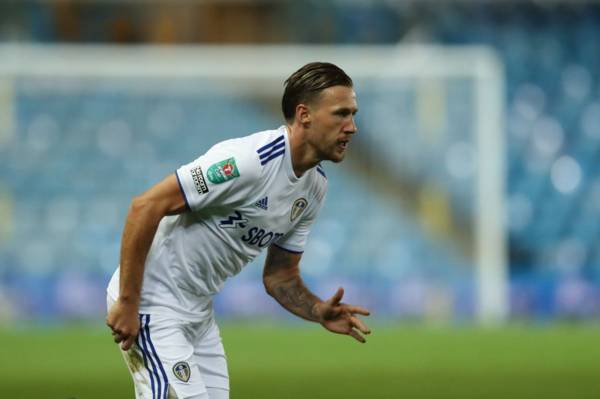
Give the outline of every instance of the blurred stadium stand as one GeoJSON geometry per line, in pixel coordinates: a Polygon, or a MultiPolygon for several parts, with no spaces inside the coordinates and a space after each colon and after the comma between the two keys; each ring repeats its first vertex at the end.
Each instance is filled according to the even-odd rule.
{"type": "MultiPolygon", "coordinates": [[[[453,3],[439,2],[310,2],[301,8],[293,3],[264,1],[255,6],[245,2],[178,3],[173,9],[157,6],[141,13],[135,1],[123,7],[109,2],[29,2],[0,4],[0,40],[47,42],[238,42],[367,43],[430,42],[446,44],[483,44],[492,46],[505,62],[507,90],[506,111],[508,230],[511,279],[511,315],[516,318],[587,318],[600,316],[600,53],[600,4],[545,2],[453,3]],[[194,28],[195,22],[212,17],[211,27],[194,28]],[[285,27],[299,19],[304,29],[294,30],[285,27]],[[180,25],[172,22],[185,13],[180,25]]],[[[50,87],[41,90],[35,81],[18,82],[18,135],[0,146],[0,318],[94,317],[102,312],[102,301],[105,282],[117,263],[120,233],[128,199],[179,165],[196,157],[216,141],[279,125],[277,116],[244,99],[139,95],[106,91],[74,98],[50,87]],[[213,117],[200,119],[197,109],[213,117]],[[202,140],[193,134],[202,128],[202,140]]],[[[467,318],[472,315],[473,283],[469,256],[453,238],[441,240],[423,224],[414,207],[399,207],[383,193],[356,196],[368,182],[347,167],[325,167],[331,186],[324,217],[315,227],[304,259],[307,281],[321,293],[339,284],[361,286],[359,301],[376,306],[381,313],[404,317],[446,318],[450,314],[467,318]],[[353,241],[353,230],[368,231],[372,244],[353,241]],[[379,246],[377,257],[360,248],[379,246]]],[[[447,152],[447,170],[421,170],[402,165],[398,179],[410,182],[422,173],[439,174],[437,190],[442,191],[454,220],[469,220],[469,202],[459,177],[469,173],[469,148],[457,146],[447,152]]],[[[216,305],[227,314],[271,314],[277,307],[262,291],[259,267],[253,266],[232,281],[216,305]]],[[[376,132],[386,100],[367,96],[361,97],[360,129],[376,132]]],[[[383,137],[365,133],[360,144],[369,147],[369,155],[392,161],[395,148],[383,137]]],[[[405,109],[397,120],[410,120],[411,109],[405,109]]],[[[466,104],[449,101],[447,106],[460,108],[466,104]]],[[[448,88],[449,92],[462,90],[460,85],[448,88]]]]}
{"type": "MultiPolygon", "coordinates": [[[[183,163],[195,158],[217,141],[279,125],[279,115],[264,110],[255,100],[235,98],[213,92],[170,95],[132,92],[129,87],[102,86],[81,90],[68,84],[34,79],[19,79],[15,88],[18,132],[0,151],[4,164],[1,176],[7,203],[12,208],[6,240],[2,244],[1,256],[3,289],[14,315],[89,317],[101,312],[104,285],[118,262],[120,232],[129,199],[183,163]]],[[[306,278],[314,285],[329,289],[336,284],[363,285],[361,300],[396,314],[420,315],[428,301],[427,290],[433,283],[448,284],[448,278],[455,278],[461,287],[470,276],[466,258],[430,238],[410,215],[379,193],[369,194],[368,176],[334,167],[327,169],[331,186],[326,208],[314,229],[304,261],[306,278]],[[407,296],[401,299],[390,295],[395,291],[407,296]],[[414,298],[416,288],[421,298],[414,298]],[[379,248],[374,258],[373,247],[379,248]]],[[[249,271],[234,279],[218,304],[226,314],[272,312],[275,306],[262,289],[260,264],[248,266],[249,271]]],[[[158,82],[167,91],[172,83],[158,82]]],[[[472,309],[463,307],[461,314],[469,314],[472,309]]],[[[444,302],[450,303],[454,295],[449,294],[444,302]]]]}

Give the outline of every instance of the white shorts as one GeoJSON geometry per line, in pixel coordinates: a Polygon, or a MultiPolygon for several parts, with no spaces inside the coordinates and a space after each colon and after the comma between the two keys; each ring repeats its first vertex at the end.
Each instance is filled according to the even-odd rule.
{"type": "MultiPolygon", "coordinates": [[[[140,314],[140,331],[135,343],[128,351],[121,351],[133,379],[137,398],[146,399],[197,398],[228,397],[229,381],[226,358],[218,327],[213,318],[199,322],[190,322],[154,314],[140,314]]],[[[109,308],[115,302],[108,297],[109,308]]]]}

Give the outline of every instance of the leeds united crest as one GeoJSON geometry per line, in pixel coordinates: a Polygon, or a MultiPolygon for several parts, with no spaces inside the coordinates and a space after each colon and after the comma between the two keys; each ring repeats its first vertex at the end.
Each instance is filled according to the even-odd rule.
{"type": "Polygon", "coordinates": [[[290,218],[291,222],[292,222],[299,217],[306,208],[308,204],[306,199],[302,198],[298,198],[300,199],[295,200],[293,204],[291,209],[290,218]]]}
{"type": "Polygon", "coordinates": [[[177,362],[173,367],[173,372],[178,379],[184,382],[188,382],[191,374],[191,371],[189,366],[187,362],[177,362]]]}

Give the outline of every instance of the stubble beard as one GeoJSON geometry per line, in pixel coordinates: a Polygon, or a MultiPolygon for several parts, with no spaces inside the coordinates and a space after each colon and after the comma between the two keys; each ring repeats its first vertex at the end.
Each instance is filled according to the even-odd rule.
{"type": "Polygon", "coordinates": [[[339,152],[337,148],[337,144],[335,144],[331,149],[328,154],[326,158],[326,160],[336,163],[339,163],[343,161],[345,157],[347,151],[339,152]]]}

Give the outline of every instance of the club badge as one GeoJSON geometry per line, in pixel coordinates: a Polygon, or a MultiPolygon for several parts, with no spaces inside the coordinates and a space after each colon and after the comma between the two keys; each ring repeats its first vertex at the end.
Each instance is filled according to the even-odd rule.
{"type": "Polygon", "coordinates": [[[307,200],[303,198],[298,198],[300,199],[295,200],[293,204],[291,209],[290,218],[291,222],[292,222],[298,218],[303,212],[306,208],[308,204],[307,200]]]}
{"type": "Polygon", "coordinates": [[[207,171],[207,177],[209,181],[215,184],[219,184],[240,176],[235,160],[232,156],[231,158],[218,162],[210,166],[207,171]]]}
{"type": "Polygon", "coordinates": [[[188,382],[191,374],[191,371],[189,366],[187,362],[177,362],[173,367],[173,372],[178,379],[184,382],[188,382]]]}

